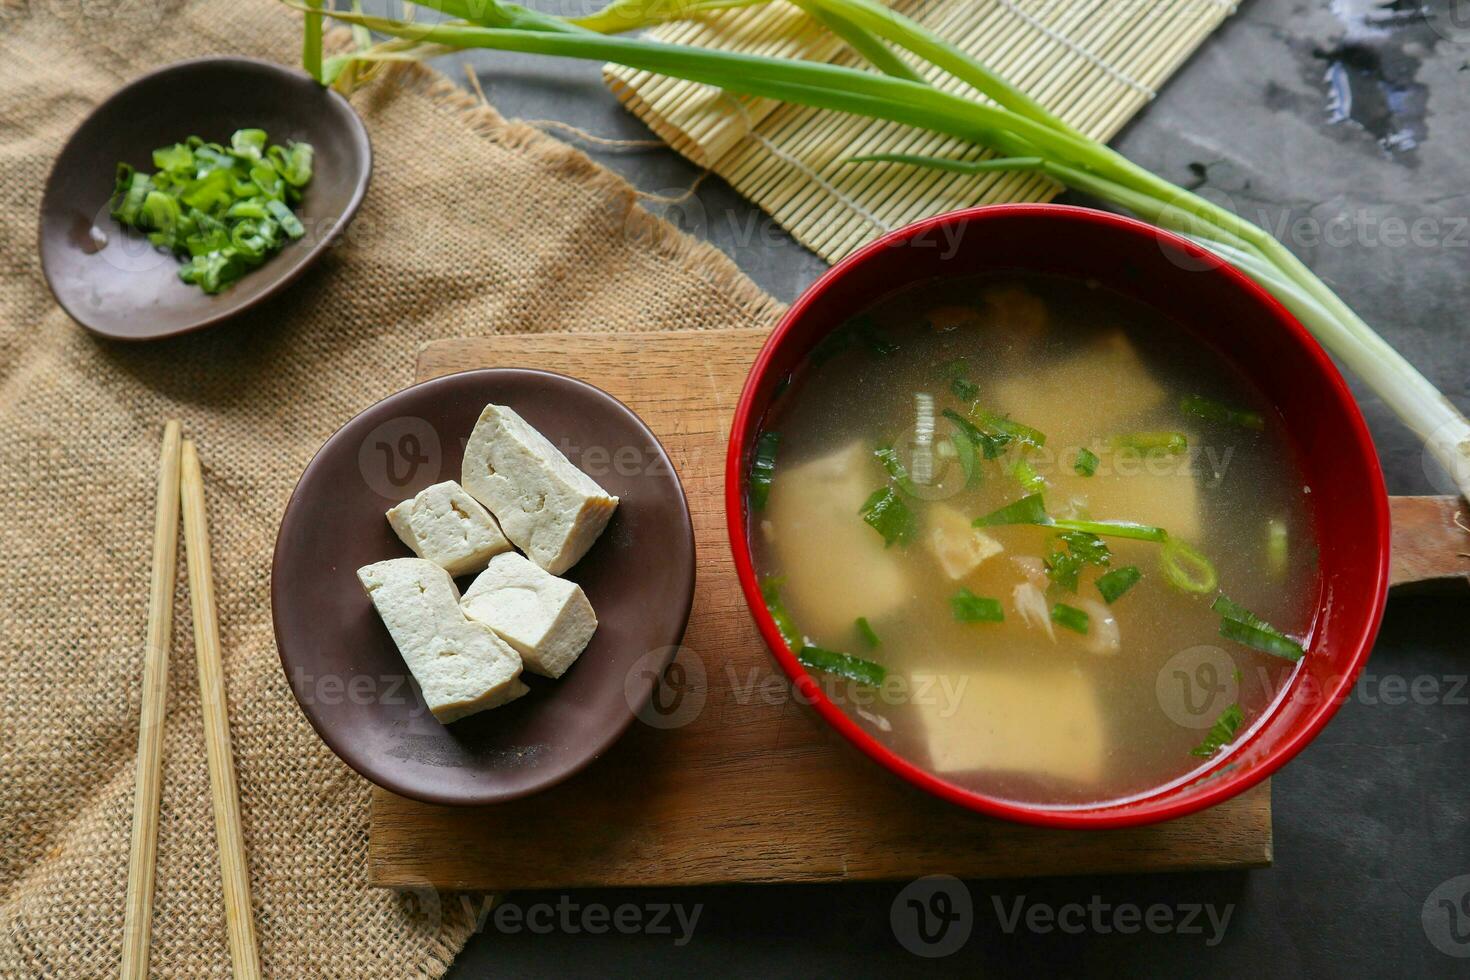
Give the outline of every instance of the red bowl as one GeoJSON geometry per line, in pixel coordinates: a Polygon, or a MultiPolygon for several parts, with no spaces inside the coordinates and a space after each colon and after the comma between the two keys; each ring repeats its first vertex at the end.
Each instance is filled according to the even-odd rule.
{"type": "Polygon", "coordinates": [[[735,414],[727,455],[726,512],[734,561],[747,602],[765,640],[785,673],[822,716],[858,748],[906,780],[944,799],[992,816],[1052,827],[1097,828],[1137,825],[1179,817],[1234,796],[1259,782],[1292,758],[1323,728],[1351,690],[1374,641],[1386,599],[1390,524],[1383,478],[1369,433],[1344,381],[1324,351],[1289,312],[1249,279],[1186,239],[1134,220],[1088,209],[1050,205],[1001,205],[952,212],[910,225],[872,243],[832,268],[794,303],[768,339],[750,371],[735,414]],[[833,704],[784,643],[762,600],[748,544],[747,479],[756,435],[782,381],[832,328],[905,284],[1000,271],[1047,273],[1097,281],[1164,313],[1241,368],[1279,409],[1307,486],[1319,546],[1321,589],[1308,654],[1269,714],[1219,764],[1151,794],[1087,807],[1032,806],[979,793],[929,772],[879,743],[833,704]]]}

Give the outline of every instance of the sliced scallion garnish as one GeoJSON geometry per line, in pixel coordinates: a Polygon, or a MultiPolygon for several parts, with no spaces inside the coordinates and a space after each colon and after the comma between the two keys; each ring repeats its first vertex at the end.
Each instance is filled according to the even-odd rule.
{"type": "Polygon", "coordinates": [[[1090,618],[1086,612],[1082,610],[1063,603],[1057,603],[1052,607],[1051,614],[1052,621],[1065,628],[1084,635],[1089,631],[1090,618]]]}
{"type": "Polygon", "coordinates": [[[1049,523],[1066,530],[1082,531],[1105,537],[1116,537],[1156,542],[1163,542],[1169,539],[1167,531],[1158,527],[1137,522],[1058,519],[1049,523]]]}
{"type": "Polygon", "coordinates": [[[886,669],[879,664],[848,654],[805,644],[796,653],[796,659],[804,666],[873,686],[882,684],[887,674],[886,669]]]}
{"type": "Polygon", "coordinates": [[[802,647],[806,641],[780,597],[780,588],[784,583],[783,577],[769,576],[760,580],[759,585],[764,603],[782,638],[790,649],[794,651],[802,647]]]}
{"type": "Polygon", "coordinates": [[[1084,447],[1078,450],[1073,466],[1075,472],[1081,476],[1090,477],[1096,473],[1100,460],[1098,456],[1090,450],[1084,447]]]}
{"type": "Polygon", "coordinates": [[[990,433],[1004,435],[1011,439],[1039,449],[1045,444],[1046,438],[1044,434],[1035,428],[1013,420],[1008,417],[991,412],[975,406],[970,410],[970,416],[979,428],[990,433]]]}
{"type": "Polygon", "coordinates": [[[967,402],[973,401],[979,391],[979,386],[963,377],[951,378],[950,387],[955,396],[961,400],[967,402]]]}
{"type": "Polygon", "coordinates": [[[1160,554],[1160,564],[1168,580],[1177,587],[1185,591],[1197,594],[1204,594],[1214,591],[1218,584],[1218,577],[1214,566],[1203,554],[1182,540],[1170,537],[1164,544],[1160,554]]]}
{"type": "Polygon", "coordinates": [[[1180,455],[1188,451],[1188,441],[1185,434],[1173,431],[1130,432],[1114,437],[1113,444],[1115,449],[1132,451],[1142,455],[1180,455]]]}
{"type": "Polygon", "coordinates": [[[918,492],[915,485],[897,452],[891,445],[883,444],[874,450],[873,456],[879,461],[898,489],[911,496],[916,496],[918,492]]]}
{"type": "Polygon", "coordinates": [[[1212,604],[1211,608],[1222,617],[1219,635],[1269,654],[1293,661],[1300,660],[1304,653],[1302,646],[1264,620],[1222,594],[1212,604]]]}
{"type": "Polygon", "coordinates": [[[1238,704],[1232,703],[1222,713],[1198,746],[1191,750],[1192,755],[1205,758],[1212,757],[1221,749],[1235,740],[1237,732],[1244,719],[1242,710],[1238,704]]]}
{"type": "Polygon", "coordinates": [[[1279,577],[1285,572],[1288,561],[1288,549],[1289,545],[1288,528],[1285,521],[1274,518],[1267,521],[1267,546],[1266,550],[1269,569],[1272,574],[1279,577]]]}
{"type": "Polygon", "coordinates": [[[878,648],[881,644],[881,639],[865,617],[858,617],[855,621],[855,627],[859,635],[869,648],[878,648]]]}
{"type": "Polygon", "coordinates": [[[996,459],[1011,440],[1011,436],[1002,433],[993,433],[985,432],[957,412],[947,409],[941,413],[957,426],[964,435],[975,445],[981,448],[985,459],[996,459]]]}
{"type": "Polygon", "coordinates": [[[1046,512],[1043,497],[1040,493],[1029,494],[986,515],[973,521],[974,527],[1017,525],[1051,525],[1055,523],[1046,512]]]}
{"type": "Polygon", "coordinates": [[[965,479],[965,486],[968,487],[979,481],[980,472],[974,443],[961,432],[952,432],[949,437],[965,479]]]}
{"type": "Polygon", "coordinates": [[[779,433],[769,430],[761,433],[756,442],[750,469],[750,495],[753,508],[758,511],[764,509],[767,503],[773,480],[776,455],[780,440],[779,433]]]}
{"type": "Polygon", "coordinates": [[[860,510],[861,517],[882,536],[887,548],[895,543],[906,544],[911,540],[916,529],[915,517],[899,495],[889,486],[876,491],[869,497],[860,510]]]}
{"type": "Polygon", "coordinates": [[[1000,622],[1004,620],[1003,610],[999,599],[977,596],[967,588],[963,588],[949,599],[955,619],[962,622],[1000,622]]]}
{"type": "Polygon", "coordinates": [[[1197,395],[1191,394],[1183,397],[1179,405],[1182,412],[1210,421],[1232,424],[1254,430],[1264,429],[1264,420],[1260,414],[1249,411],[1234,409],[1219,402],[1197,395]]]}
{"type": "Polygon", "coordinates": [[[1096,580],[1095,585],[1106,603],[1111,604],[1133,587],[1141,578],[1142,574],[1136,566],[1126,566],[1109,571],[1096,580]]]}
{"type": "Polygon", "coordinates": [[[1017,459],[1010,468],[1010,475],[1020,484],[1022,489],[1028,493],[1040,493],[1047,488],[1047,482],[1026,459],[1017,459]]]}
{"type": "Polygon", "coordinates": [[[267,147],[267,134],[259,129],[236,130],[228,147],[195,137],[154,150],[151,157],[156,172],[146,175],[125,164],[119,164],[110,213],[120,224],[144,232],[152,244],[169,250],[183,261],[178,271],[180,279],[212,294],[221,291],[293,240],[303,238],[307,230],[291,207],[301,201],[301,189],[311,180],[313,154],[308,143],[267,147]]]}

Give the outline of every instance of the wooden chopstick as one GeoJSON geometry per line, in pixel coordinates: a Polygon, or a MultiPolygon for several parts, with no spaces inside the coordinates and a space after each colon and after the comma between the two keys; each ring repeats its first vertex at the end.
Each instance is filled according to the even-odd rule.
{"type": "Polygon", "coordinates": [[[224,687],[203,481],[198,457],[192,440],[183,441],[181,482],[184,530],[207,757],[220,858],[226,924],[234,976],[238,980],[257,980],[260,974],[249,887],[249,873],[242,830],[224,687]]]}
{"type": "Polygon", "coordinates": [[[135,782],[135,793],[126,898],[121,973],[123,980],[139,980],[147,976],[154,883],[168,667],[176,573],[180,496],[181,431],[176,419],[165,424],[156,495],[154,541],[135,782]]]}

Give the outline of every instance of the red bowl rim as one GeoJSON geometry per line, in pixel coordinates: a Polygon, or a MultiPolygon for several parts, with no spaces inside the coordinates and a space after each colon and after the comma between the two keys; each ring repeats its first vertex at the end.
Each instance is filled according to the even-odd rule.
{"type": "Polygon", "coordinates": [[[1390,549],[1390,516],[1382,471],[1368,428],[1344,379],[1322,347],[1285,307],[1248,277],[1189,239],[1134,219],[1089,208],[1051,204],[997,204],[947,212],[892,231],[846,257],[817,279],[789,308],[764,343],[749,372],[733,417],[727,451],[725,489],[727,528],[737,576],[757,626],[770,651],[796,689],[830,725],[865,754],[910,783],[938,797],[980,813],[1017,822],[1053,828],[1099,829],[1135,826],[1178,818],[1217,804],[1258,784],[1299,753],[1331,719],[1357,680],[1376,637],[1387,596],[1390,549]],[[778,348],[813,303],[836,280],[851,273],[879,251],[945,226],[1007,217],[1098,224],[1125,234],[1142,235],[1172,248],[1224,276],[1273,314],[1278,326],[1299,341],[1335,393],[1352,436],[1352,445],[1364,458],[1371,476],[1378,549],[1369,625],[1351,643],[1348,667],[1322,695],[1308,716],[1259,763],[1243,770],[1229,766],[1229,757],[1208,773],[1209,785],[1186,797],[1151,803],[1147,797],[1087,810],[1032,806],[968,790],[923,769],[877,741],[832,702],[787,647],[765,605],[749,550],[743,461],[749,446],[758,387],[778,348]]]}

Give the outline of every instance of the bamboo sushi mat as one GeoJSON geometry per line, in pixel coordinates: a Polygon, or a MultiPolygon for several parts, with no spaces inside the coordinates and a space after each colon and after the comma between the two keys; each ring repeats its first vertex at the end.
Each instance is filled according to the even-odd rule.
{"type": "MultiPolygon", "coordinates": [[[[610,65],[604,69],[605,80],[624,104],[681,154],[718,175],[774,217],[791,235],[832,263],[870,240],[922,217],[981,203],[1049,200],[1062,189],[1044,176],[1017,173],[955,174],[889,164],[850,165],[844,161],[858,154],[898,152],[976,159],[992,155],[962,141],[897,124],[726,93],[716,88],[610,65]]],[[[1236,7],[1230,0],[899,0],[891,5],[984,62],[1086,134],[1108,140],[1148,101],[1191,53],[1236,7]]],[[[791,4],[775,2],[662,26],[650,35],[663,41],[852,65],[863,61],[791,4]]],[[[966,84],[931,69],[927,80],[946,91],[966,92],[966,84]]]]}

